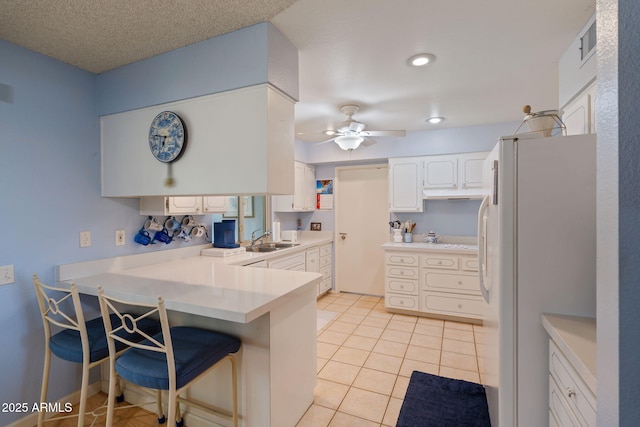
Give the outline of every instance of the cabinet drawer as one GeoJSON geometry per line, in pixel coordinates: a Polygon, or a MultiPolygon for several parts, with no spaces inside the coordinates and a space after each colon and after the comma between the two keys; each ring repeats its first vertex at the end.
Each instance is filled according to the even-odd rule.
{"type": "Polygon", "coordinates": [[[331,265],[331,257],[327,256],[321,256],[319,262],[320,267],[331,265]]]}
{"type": "Polygon", "coordinates": [[[385,253],[385,260],[387,264],[403,265],[412,266],[419,266],[419,255],[410,253],[385,253]]]}
{"type": "Polygon", "coordinates": [[[566,358],[557,347],[554,342],[550,340],[549,347],[549,367],[551,375],[556,381],[560,392],[563,395],[575,414],[588,426],[596,426],[596,401],[595,397],[574,369],[566,358]]]}
{"type": "Polygon", "coordinates": [[[478,258],[476,257],[460,257],[460,260],[461,270],[466,271],[470,271],[477,272],[478,270],[478,258]]]}
{"type": "Polygon", "coordinates": [[[268,262],[269,268],[276,269],[290,269],[295,266],[296,268],[300,263],[303,267],[303,272],[306,262],[306,256],[304,251],[299,253],[269,261],[268,262]]]}
{"type": "Polygon", "coordinates": [[[323,293],[331,289],[332,285],[331,280],[331,278],[329,278],[321,281],[321,282],[318,286],[319,293],[323,293]]]}
{"type": "Polygon", "coordinates": [[[418,280],[407,280],[392,278],[385,278],[386,286],[386,291],[393,293],[402,293],[414,295],[418,295],[418,280]]]}
{"type": "Polygon", "coordinates": [[[385,294],[385,306],[389,308],[396,308],[410,310],[418,310],[419,301],[417,296],[402,295],[392,294],[385,294]]]}
{"type": "Polygon", "coordinates": [[[331,267],[330,265],[328,266],[324,266],[319,269],[319,272],[323,275],[323,279],[326,279],[331,277],[331,267]]]}
{"type": "Polygon", "coordinates": [[[401,266],[385,265],[385,275],[388,277],[395,277],[411,279],[418,279],[418,273],[419,269],[416,267],[407,267],[401,266]]]}
{"type": "Polygon", "coordinates": [[[550,425],[557,425],[561,427],[581,427],[581,425],[576,418],[572,411],[569,407],[553,377],[549,375],[549,393],[550,421],[550,425]]]}
{"type": "Polygon", "coordinates": [[[485,303],[482,297],[477,297],[464,295],[446,294],[430,292],[423,292],[421,295],[421,310],[424,311],[466,317],[481,318],[485,310],[485,303]]]}
{"type": "Polygon", "coordinates": [[[421,267],[444,269],[449,269],[458,270],[458,256],[452,256],[441,254],[436,255],[421,255],[421,267]]]}
{"type": "Polygon", "coordinates": [[[429,270],[423,270],[423,282],[425,290],[430,290],[439,291],[468,293],[480,295],[478,276],[440,272],[436,272],[429,270]]]}
{"type": "Polygon", "coordinates": [[[320,255],[321,257],[331,255],[332,253],[332,246],[331,244],[327,244],[327,245],[320,246],[319,251],[320,249],[320,255]]]}

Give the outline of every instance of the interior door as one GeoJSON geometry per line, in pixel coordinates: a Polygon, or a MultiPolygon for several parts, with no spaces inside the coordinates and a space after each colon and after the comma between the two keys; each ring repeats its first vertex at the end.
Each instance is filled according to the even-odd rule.
{"type": "Polygon", "coordinates": [[[387,165],[369,165],[365,166],[336,168],[335,192],[336,198],[335,207],[336,211],[335,262],[335,284],[338,291],[380,296],[384,296],[384,254],[381,245],[389,241],[388,184],[387,165]]]}

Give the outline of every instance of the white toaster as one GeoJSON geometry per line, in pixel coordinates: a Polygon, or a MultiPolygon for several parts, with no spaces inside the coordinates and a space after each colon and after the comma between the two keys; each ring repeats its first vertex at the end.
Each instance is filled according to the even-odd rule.
{"type": "Polygon", "coordinates": [[[282,230],[281,233],[281,240],[284,242],[296,242],[298,239],[298,231],[296,230],[282,230]]]}

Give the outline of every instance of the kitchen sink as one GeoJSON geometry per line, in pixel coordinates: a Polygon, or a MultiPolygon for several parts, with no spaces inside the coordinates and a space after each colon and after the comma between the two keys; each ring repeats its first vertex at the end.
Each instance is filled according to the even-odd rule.
{"type": "Polygon", "coordinates": [[[257,246],[249,246],[244,249],[248,252],[273,252],[278,250],[282,248],[272,247],[263,247],[259,245],[255,245],[257,246]]]}
{"type": "Polygon", "coordinates": [[[271,252],[276,251],[282,249],[291,248],[300,245],[297,243],[292,243],[270,242],[266,242],[268,243],[263,243],[251,246],[247,246],[245,249],[249,252],[271,252]]]}

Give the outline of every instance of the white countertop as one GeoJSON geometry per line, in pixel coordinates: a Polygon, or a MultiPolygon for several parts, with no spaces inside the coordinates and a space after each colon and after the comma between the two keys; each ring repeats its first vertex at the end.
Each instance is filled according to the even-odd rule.
{"type": "Polygon", "coordinates": [[[163,296],[167,309],[235,322],[248,323],[286,301],[288,295],[306,291],[320,283],[322,275],[318,273],[250,268],[222,264],[209,257],[193,257],[80,278],[73,280],[82,294],[97,295],[97,289],[100,285],[108,295],[140,303],[155,303],[158,296],[163,296]]]}
{"type": "Polygon", "coordinates": [[[297,246],[266,253],[248,253],[227,257],[199,256],[201,250],[210,246],[204,245],[61,265],[57,266],[57,277],[60,282],[75,282],[81,294],[97,295],[97,286],[102,286],[107,294],[136,302],[155,304],[158,296],[162,296],[168,309],[235,322],[248,323],[286,301],[288,296],[315,288],[323,276],[318,273],[241,267],[259,261],[294,253],[315,246],[333,242],[331,234],[319,233],[303,237],[297,246]]]}
{"type": "Polygon", "coordinates": [[[310,247],[332,243],[333,239],[331,234],[326,233],[318,234],[316,238],[312,233],[311,236],[305,234],[294,243],[299,245],[289,248],[285,248],[270,252],[246,252],[241,254],[224,257],[209,257],[217,261],[214,262],[237,266],[248,265],[257,262],[274,258],[304,250],[310,247]]]}
{"type": "Polygon", "coordinates": [[[596,394],[597,385],[596,368],[596,319],[580,317],[559,315],[555,314],[542,314],[542,324],[549,335],[574,367],[590,389],[595,396],[596,394]]]}
{"type": "Polygon", "coordinates": [[[418,251],[422,252],[427,251],[444,251],[453,253],[472,254],[476,254],[478,249],[476,244],[441,243],[426,243],[422,242],[406,243],[388,242],[382,245],[383,249],[388,250],[418,251]]]}

